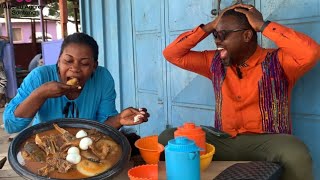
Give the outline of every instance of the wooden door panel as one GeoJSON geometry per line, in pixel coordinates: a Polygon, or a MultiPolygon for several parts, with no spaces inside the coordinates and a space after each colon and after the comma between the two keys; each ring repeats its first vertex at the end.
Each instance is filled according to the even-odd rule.
{"type": "Polygon", "coordinates": [[[164,82],[163,65],[162,63],[163,59],[161,53],[164,47],[163,38],[162,39],[163,33],[163,2],[156,0],[145,1],[143,0],[132,0],[132,19],[133,25],[134,61],[134,77],[132,78],[135,82],[136,100],[137,107],[146,107],[151,115],[148,122],[139,126],[139,135],[144,136],[154,134],[158,134],[165,129],[166,122],[165,103],[164,104],[163,90],[164,82]]]}

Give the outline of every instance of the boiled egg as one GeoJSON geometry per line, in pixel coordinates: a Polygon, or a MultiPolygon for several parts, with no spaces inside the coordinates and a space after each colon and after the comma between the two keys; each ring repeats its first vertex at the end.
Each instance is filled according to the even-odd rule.
{"type": "Polygon", "coordinates": [[[93,142],[91,138],[87,137],[85,137],[81,139],[79,145],[80,149],[83,150],[87,150],[90,145],[92,145],[93,142]]]}
{"type": "Polygon", "coordinates": [[[140,118],[144,116],[141,115],[138,115],[134,116],[134,123],[135,123],[139,122],[140,118]]]}
{"type": "Polygon", "coordinates": [[[76,147],[72,146],[74,147],[71,147],[69,148],[67,153],[70,154],[80,154],[80,150],[76,147]]]}
{"type": "Polygon", "coordinates": [[[76,137],[77,138],[82,138],[87,136],[87,133],[83,130],[81,130],[77,132],[76,137]]]}
{"type": "Polygon", "coordinates": [[[73,164],[78,164],[81,160],[81,156],[78,154],[73,154],[75,153],[71,154],[68,154],[66,158],[67,161],[73,164]]]}

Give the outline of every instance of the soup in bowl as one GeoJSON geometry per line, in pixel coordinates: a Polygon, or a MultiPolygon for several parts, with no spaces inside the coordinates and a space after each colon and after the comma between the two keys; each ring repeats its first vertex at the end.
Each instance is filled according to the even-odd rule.
{"type": "Polygon", "coordinates": [[[27,179],[104,179],[113,177],[120,172],[128,161],[130,157],[131,150],[129,142],[123,134],[110,126],[90,120],[80,119],[59,119],[52,121],[32,126],[24,130],[14,139],[10,145],[8,153],[8,160],[13,169],[21,176],[27,179]]]}

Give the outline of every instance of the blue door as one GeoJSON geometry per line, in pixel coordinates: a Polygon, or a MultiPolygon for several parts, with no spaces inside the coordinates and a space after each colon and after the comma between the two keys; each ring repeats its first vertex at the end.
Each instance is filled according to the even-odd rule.
{"type": "MultiPolygon", "coordinates": [[[[133,33],[137,66],[143,66],[150,65],[150,59],[157,59],[149,57],[157,57],[158,63],[152,63],[152,70],[144,75],[144,79],[153,78],[158,82],[152,82],[147,86],[155,88],[161,84],[162,88],[158,89],[158,94],[152,98],[145,93],[140,92],[139,98],[139,102],[148,102],[149,107],[163,110],[164,115],[159,117],[159,112],[155,113],[156,117],[151,118],[151,124],[140,129],[141,134],[148,134],[151,132],[160,132],[164,129],[164,125],[176,127],[181,125],[188,120],[197,124],[207,124],[212,125],[214,122],[214,98],[213,89],[210,81],[202,76],[180,69],[166,62],[161,55],[162,49],[175,39],[178,35],[187,30],[189,30],[202,23],[207,23],[213,18],[210,12],[213,8],[217,6],[217,2],[210,0],[169,0],[159,1],[155,0],[148,2],[141,0],[132,0],[133,15],[134,23],[133,33]],[[152,6],[153,8],[149,11],[144,11],[152,6]],[[164,105],[156,104],[163,101],[164,105]]],[[[294,134],[304,141],[310,149],[315,163],[315,169],[317,173],[317,177],[320,178],[320,157],[317,152],[320,152],[320,144],[314,137],[319,137],[320,121],[320,95],[316,92],[320,92],[319,73],[319,67],[315,67],[311,72],[307,74],[297,83],[292,96],[292,114],[294,134]]],[[[253,4],[262,13],[265,19],[277,22],[293,28],[309,35],[320,42],[320,13],[320,0],[299,1],[295,0],[264,0],[258,1],[250,0],[243,2],[253,4]]],[[[199,44],[195,49],[200,50],[215,48],[212,37],[209,37],[199,44]]],[[[264,47],[275,47],[274,44],[267,39],[260,36],[259,42],[264,47]]],[[[221,9],[236,1],[227,0],[222,0],[221,9]]],[[[138,74],[142,74],[142,69],[136,69],[138,74]]]]}
{"type": "Polygon", "coordinates": [[[135,103],[137,107],[147,107],[149,112],[151,115],[149,122],[144,124],[139,127],[140,135],[144,136],[152,134],[158,134],[165,129],[166,121],[166,108],[164,95],[165,85],[165,72],[163,60],[161,52],[165,45],[164,41],[163,20],[164,20],[163,13],[163,2],[158,0],[132,0],[131,3],[132,18],[131,16],[132,26],[133,50],[133,58],[134,78],[132,79],[135,83],[135,103]]]}
{"type": "MultiPolygon", "coordinates": [[[[214,125],[214,99],[213,88],[210,80],[197,74],[186,71],[175,66],[169,63],[166,63],[167,71],[166,75],[167,81],[167,90],[168,98],[167,96],[168,107],[167,111],[168,113],[168,124],[173,127],[180,126],[186,121],[193,122],[197,124],[207,124],[214,125]]],[[[183,1],[177,0],[167,0],[166,2],[165,17],[166,45],[173,41],[178,35],[185,31],[190,30],[203,23],[209,22],[212,18],[211,11],[215,5],[212,0],[204,0],[200,1],[188,0],[183,1]]],[[[213,39],[210,35],[206,40],[200,43],[195,49],[197,50],[214,49],[213,39]]]]}
{"type": "MultiPolygon", "coordinates": [[[[165,61],[162,55],[162,50],[175,38],[182,32],[190,29],[204,22],[208,22],[211,18],[210,12],[213,6],[212,0],[201,1],[187,0],[183,1],[177,0],[169,0],[165,1],[151,0],[147,2],[143,0],[131,0],[132,22],[133,54],[134,63],[136,99],[136,103],[139,107],[144,106],[148,107],[152,116],[147,124],[142,125],[139,130],[141,135],[159,134],[167,127],[178,126],[182,125],[184,121],[190,121],[205,124],[213,124],[214,97],[210,81],[198,75],[185,71],[173,66],[165,61]],[[201,91],[199,93],[199,87],[201,87],[201,91]]],[[[197,49],[213,48],[212,39],[208,39],[197,49]]]]}
{"type": "MultiPolygon", "coordinates": [[[[138,133],[142,136],[158,134],[167,127],[174,126],[180,126],[183,122],[190,121],[200,124],[214,125],[214,97],[212,85],[208,79],[176,67],[165,61],[162,55],[162,50],[181,33],[191,29],[200,24],[209,22],[214,17],[209,13],[217,4],[216,0],[129,0],[125,1],[109,0],[97,0],[93,1],[81,0],[81,11],[83,30],[96,38],[100,46],[99,64],[107,67],[111,72],[114,78],[118,95],[117,106],[119,110],[129,106],[142,107],[147,107],[151,115],[149,122],[137,127],[138,133]]],[[[320,134],[320,80],[319,74],[320,68],[318,64],[314,69],[297,82],[292,96],[291,113],[293,122],[294,134],[306,143],[313,156],[316,177],[320,180],[320,142],[318,138],[320,134]]],[[[320,0],[299,1],[295,0],[244,0],[245,3],[254,4],[257,9],[261,11],[265,19],[281,23],[307,34],[320,43],[320,0]]],[[[208,37],[196,47],[196,50],[213,49],[212,37],[208,37]]],[[[267,39],[260,36],[259,42],[264,47],[274,47],[274,44],[267,39]]],[[[221,8],[223,8],[231,4],[235,0],[222,0],[221,8]]]]}
{"type": "MultiPolygon", "coordinates": [[[[306,143],[311,152],[314,163],[314,174],[316,175],[316,179],[320,180],[320,142],[318,138],[320,135],[320,90],[320,75],[319,73],[320,69],[319,64],[297,82],[292,95],[291,110],[291,115],[293,122],[293,133],[305,143],[306,143]]],[[[310,36],[319,43],[320,41],[320,0],[310,0],[306,1],[290,0],[261,0],[256,3],[256,7],[260,7],[264,17],[269,20],[278,22],[310,36]]],[[[263,47],[274,47],[274,44],[264,37],[261,42],[263,47]]]]}

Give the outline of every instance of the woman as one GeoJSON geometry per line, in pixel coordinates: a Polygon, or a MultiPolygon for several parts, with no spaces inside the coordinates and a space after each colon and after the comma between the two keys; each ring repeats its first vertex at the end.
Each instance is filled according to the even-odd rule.
{"type": "Polygon", "coordinates": [[[95,40],[87,34],[81,33],[75,33],[66,37],[62,45],[58,61],[56,65],[51,65],[39,67],[35,69],[26,77],[18,90],[17,94],[6,107],[4,113],[3,118],[5,129],[8,133],[18,132],[24,129],[33,119],[33,125],[36,124],[60,118],[82,118],[95,120],[106,124],[118,129],[124,125],[133,125],[140,124],[147,121],[149,116],[145,108],[140,109],[130,108],[125,109],[119,115],[115,107],[115,101],[116,95],[114,87],[114,81],[109,71],[105,68],[98,66],[98,46],[95,40]],[[68,85],[67,81],[75,77],[78,81],[76,85],[68,85]]]}

